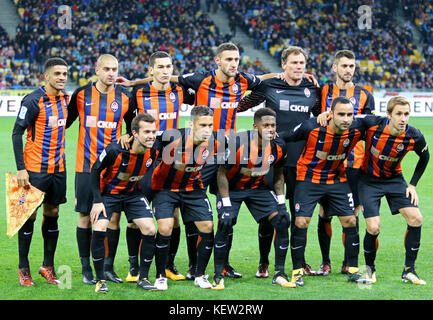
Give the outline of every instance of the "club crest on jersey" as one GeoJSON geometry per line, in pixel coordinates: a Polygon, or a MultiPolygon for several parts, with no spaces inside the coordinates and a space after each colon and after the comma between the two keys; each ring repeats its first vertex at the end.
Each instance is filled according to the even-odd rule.
{"type": "Polygon", "coordinates": [[[208,151],[207,149],[203,151],[202,154],[202,158],[203,160],[207,159],[207,158],[209,155],[209,149],[208,151]]]}
{"type": "Polygon", "coordinates": [[[347,147],[350,143],[350,139],[348,138],[346,138],[343,142],[343,147],[347,147]]]}
{"type": "Polygon", "coordinates": [[[169,97],[169,98],[171,102],[175,102],[176,101],[176,97],[174,93],[172,92],[170,92],[169,97]]]}
{"type": "Polygon", "coordinates": [[[397,152],[401,152],[404,148],[404,145],[401,143],[397,145],[396,148],[397,152]]]}
{"type": "Polygon", "coordinates": [[[149,158],[146,162],[145,166],[148,168],[151,166],[153,161],[152,158],[149,158]]]}
{"type": "Polygon", "coordinates": [[[273,163],[275,159],[274,155],[270,154],[267,159],[268,164],[272,164],[273,163]]]}
{"type": "Polygon", "coordinates": [[[232,87],[232,91],[235,93],[237,93],[239,89],[238,85],[237,84],[233,84],[232,87]]]}
{"type": "Polygon", "coordinates": [[[300,208],[300,204],[298,203],[296,203],[295,206],[295,211],[298,212],[299,212],[300,208]]]}
{"type": "Polygon", "coordinates": [[[223,202],[219,201],[217,203],[217,209],[221,209],[222,205],[222,203],[223,202]]]}
{"type": "Polygon", "coordinates": [[[307,98],[310,97],[311,93],[309,89],[307,88],[305,88],[304,91],[304,93],[307,98]]]}
{"type": "Polygon", "coordinates": [[[110,106],[111,110],[114,112],[116,112],[119,108],[119,106],[117,102],[115,101],[113,101],[110,106]]]}
{"type": "Polygon", "coordinates": [[[350,102],[354,105],[356,104],[356,100],[355,97],[351,97],[350,99],[349,97],[350,102]]]}

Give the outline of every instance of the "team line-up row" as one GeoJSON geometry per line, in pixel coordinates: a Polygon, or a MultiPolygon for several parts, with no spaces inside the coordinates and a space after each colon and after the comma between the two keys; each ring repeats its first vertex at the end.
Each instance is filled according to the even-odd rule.
{"type": "MultiPolygon", "coordinates": [[[[114,271],[114,260],[119,239],[120,212],[124,211],[128,220],[126,235],[130,266],[126,282],[137,282],[137,287],[147,290],[168,290],[167,278],[174,280],[192,279],[197,287],[224,290],[224,277],[243,277],[229,263],[233,231],[243,201],[258,224],[260,260],[256,278],[269,278],[269,254],[273,241],[275,253],[275,270],[272,283],[287,288],[304,286],[303,275],[327,275],[332,271],[329,256],[332,216],[338,216],[343,228],[345,255],[342,270],[353,283],[376,283],[375,259],[380,228],[379,210],[381,197],[386,196],[392,213],[404,215],[408,225],[405,240],[406,253],[402,281],[425,285],[415,271],[415,261],[419,250],[422,219],[415,188],[430,159],[427,145],[421,132],[408,124],[411,104],[403,97],[394,97],[388,102],[387,117],[374,117],[374,99],[369,90],[353,83],[356,62],[354,52],[343,50],[336,52],[333,67],[337,81],[319,87],[313,77],[305,75],[307,53],[300,47],[287,47],[282,54],[282,73],[256,76],[238,71],[239,51],[233,43],[224,43],[217,48],[215,56],[216,69],[208,72],[173,76],[172,58],[165,52],[157,51],[149,57],[150,79],[130,80],[118,76],[118,60],[108,53],[99,57],[95,69],[98,80],[75,90],[70,99],[64,88],[68,74],[68,66],[62,58],[49,58],[44,67],[45,85],[23,98],[12,136],[20,186],[31,184],[46,193],[43,205],[44,262],[38,272],[52,284],[59,283],[54,270],[54,257],[58,236],[59,205],[66,202],[65,130],[79,118],[79,132],[75,170],[75,211],[79,213],[76,236],[84,283],[95,284],[95,292],[108,292],[107,281],[124,282],[114,271]],[[319,202],[320,208],[318,233],[323,262],[318,271],[313,271],[304,258],[307,231],[314,209],[319,202]],[[185,227],[189,262],[188,274],[184,276],[177,271],[174,262],[180,239],[179,210],[185,227]],[[236,114],[262,103],[266,105],[255,112],[252,130],[236,133],[236,114]],[[409,186],[403,178],[400,162],[410,149],[420,156],[409,186]],[[364,250],[367,272],[363,275],[358,269],[359,239],[358,215],[362,211],[366,222],[364,250]],[[178,129],[179,109],[183,103],[193,104],[189,127],[178,129]],[[218,225],[214,234],[212,209],[206,193],[207,187],[217,198],[218,225]],[[293,266],[291,279],[284,273],[289,242],[293,266]],[[213,250],[214,256],[214,278],[211,284],[205,272],[213,250]],[[149,281],[149,268],[154,260],[157,278],[153,284],[149,281]],[[22,136],[26,130],[28,139],[23,149],[22,136]],[[290,215],[286,207],[286,199],[290,200],[290,215]],[[123,120],[127,133],[121,136],[123,120]],[[134,86],[131,94],[124,86],[134,86]],[[96,277],[92,274],[91,256],[96,277]]],[[[28,258],[36,211],[18,231],[20,285],[33,286],[28,258]]]]}

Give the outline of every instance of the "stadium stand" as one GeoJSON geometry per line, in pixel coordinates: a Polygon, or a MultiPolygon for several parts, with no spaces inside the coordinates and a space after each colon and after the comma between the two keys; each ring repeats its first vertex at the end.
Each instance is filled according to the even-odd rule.
{"type": "MultiPolygon", "coordinates": [[[[147,76],[147,64],[149,56],[153,51],[160,50],[168,51],[174,59],[176,73],[183,73],[208,70],[213,64],[213,48],[223,42],[230,40],[228,35],[222,35],[207,13],[200,11],[200,1],[183,1],[167,0],[163,2],[157,2],[141,0],[128,1],[128,6],[123,2],[112,0],[102,0],[98,1],[82,0],[77,6],[75,1],[53,0],[49,1],[15,0],[18,13],[23,22],[18,26],[15,42],[11,42],[6,33],[1,35],[2,50],[14,50],[15,60],[24,65],[27,71],[31,68],[33,74],[40,74],[40,66],[48,56],[60,56],[66,59],[70,66],[70,77],[79,85],[83,85],[94,76],[93,68],[97,57],[104,53],[113,53],[118,57],[120,74],[128,78],[141,78],[147,76]],[[69,5],[71,9],[72,29],[62,29],[58,27],[58,8],[62,5],[69,5]]],[[[259,62],[244,58],[239,69],[259,75],[268,72],[259,62]]],[[[16,63],[8,61],[11,66],[3,77],[15,78],[16,63]]],[[[11,80],[4,82],[5,87],[12,86],[11,80]]]]}
{"type": "MultiPolygon", "coordinates": [[[[71,67],[70,79],[81,86],[93,77],[94,64],[98,55],[109,52],[116,55],[120,62],[120,74],[128,78],[141,78],[147,76],[147,63],[149,55],[156,50],[167,50],[174,58],[176,74],[212,69],[213,48],[220,43],[230,40],[231,34],[222,35],[210,17],[218,2],[208,1],[214,8],[208,12],[200,10],[200,1],[166,0],[162,2],[139,0],[125,2],[112,0],[83,0],[79,1],[63,0],[14,0],[22,22],[17,28],[16,38],[12,40],[0,26],[0,88],[19,88],[36,85],[41,77],[41,66],[46,57],[56,55],[64,57],[71,67]],[[69,5],[71,9],[73,28],[63,29],[58,27],[59,5],[69,5]]],[[[289,44],[303,46],[309,53],[308,69],[314,73],[322,83],[335,79],[331,69],[333,53],[339,49],[350,49],[355,51],[360,69],[356,81],[360,83],[371,84],[376,88],[433,88],[433,21],[433,1],[427,1],[420,5],[409,0],[403,1],[403,10],[409,21],[403,24],[395,19],[395,6],[391,0],[365,2],[371,7],[374,19],[371,29],[359,29],[356,24],[359,18],[357,7],[352,0],[289,1],[223,0],[218,3],[228,14],[232,30],[234,23],[250,35],[256,48],[261,48],[278,60],[282,49],[289,44]],[[422,35],[422,42],[415,41],[410,26],[415,25],[422,35]]],[[[240,70],[260,75],[269,72],[260,61],[242,55],[240,70]]]]}
{"type": "MultiPolygon", "coordinates": [[[[356,3],[350,0],[331,1],[327,0],[305,2],[300,0],[267,2],[254,0],[223,0],[222,6],[230,17],[246,32],[253,38],[256,46],[262,48],[279,60],[282,49],[288,45],[296,45],[306,48],[309,54],[308,68],[318,76],[320,82],[326,82],[332,79],[331,65],[334,52],[339,49],[350,49],[355,52],[359,63],[360,71],[356,80],[360,83],[371,83],[377,88],[433,88],[431,69],[414,41],[410,25],[401,23],[395,19],[395,2],[391,0],[379,1],[365,1],[366,5],[370,6],[372,14],[372,25],[370,29],[360,29],[357,24],[360,17],[356,3]]],[[[430,10],[431,6],[424,7],[430,10]]]]}

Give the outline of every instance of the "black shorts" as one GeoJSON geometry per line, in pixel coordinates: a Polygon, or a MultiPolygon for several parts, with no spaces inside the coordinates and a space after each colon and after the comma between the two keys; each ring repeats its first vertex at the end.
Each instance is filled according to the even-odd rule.
{"type": "MultiPolygon", "coordinates": [[[[257,189],[230,190],[229,195],[232,206],[236,220],[239,213],[240,207],[244,201],[248,209],[256,221],[259,222],[264,218],[277,211],[277,199],[274,191],[268,188],[255,188],[257,189]]],[[[219,192],[216,199],[218,216],[219,218],[223,212],[222,209],[222,201],[219,192]]]]}
{"type": "Polygon", "coordinates": [[[28,171],[30,184],[40,190],[46,193],[45,195],[43,203],[52,204],[50,205],[56,206],[67,202],[66,196],[67,176],[65,171],[57,173],[41,173],[28,171]]]}
{"type": "Polygon", "coordinates": [[[346,173],[349,185],[352,191],[355,208],[360,205],[360,202],[358,193],[358,183],[361,169],[353,168],[346,168],[346,173]]]}
{"type": "Polygon", "coordinates": [[[150,203],[152,200],[153,196],[153,192],[151,189],[151,181],[152,175],[154,168],[151,168],[153,169],[147,171],[143,178],[139,180],[140,189],[141,191],[149,201],[150,203]]]}
{"type": "Polygon", "coordinates": [[[284,174],[286,189],[286,199],[293,199],[295,191],[296,181],[297,172],[297,168],[295,167],[286,166],[285,168],[284,166],[284,174]]]}
{"type": "Polygon", "coordinates": [[[129,223],[133,222],[134,219],[147,218],[153,218],[152,211],[149,203],[145,196],[140,192],[133,192],[125,194],[103,194],[103,202],[106,210],[107,218],[100,214],[99,219],[106,219],[110,220],[113,213],[117,212],[118,213],[124,212],[126,216],[129,223]]]}
{"type": "Polygon", "coordinates": [[[398,214],[401,208],[412,207],[418,207],[411,203],[410,198],[406,197],[406,189],[408,185],[402,176],[400,176],[388,179],[382,179],[368,175],[362,172],[360,176],[358,187],[360,202],[363,207],[363,212],[364,218],[379,216],[381,198],[385,196],[392,214],[398,214]]]}
{"type": "Polygon", "coordinates": [[[296,185],[294,198],[295,202],[295,216],[312,217],[314,211],[318,202],[323,205],[326,216],[347,216],[354,215],[354,205],[353,196],[349,184],[345,182],[333,184],[318,184],[307,181],[297,181],[296,185]]]}
{"type": "Polygon", "coordinates": [[[90,213],[93,203],[93,197],[90,178],[90,173],[82,172],[75,172],[75,211],[81,213],[90,213]]]}
{"type": "Polygon", "coordinates": [[[174,208],[180,208],[181,213],[184,224],[196,221],[213,221],[212,209],[205,190],[199,190],[175,192],[168,190],[162,190],[154,193],[154,196],[152,200],[152,207],[156,220],[174,217],[174,208]]]}

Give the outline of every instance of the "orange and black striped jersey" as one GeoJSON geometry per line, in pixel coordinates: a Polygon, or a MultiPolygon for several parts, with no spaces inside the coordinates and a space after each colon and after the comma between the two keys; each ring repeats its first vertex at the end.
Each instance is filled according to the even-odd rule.
{"type": "MultiPolygon", "coordinates": [[[[213,161],[215,152],[218,147],[214,134],[208,142],[204,142],[198,145],[194,145],[192,139],[189,128],[182,128],[164,131],[162,135],[158,136],[157,140],[160,144],[160,161],[153,173],[152,177],[151,188],[156,191],[165,190],[170,190],[174,192],[199,190],[200,189],[205,189],[201,177],[201,170],[207,163],[213,161]]],[[[207,164],[210,165],[217,165],[215,164],[207,164]]]]}
{"type": "Polygon", "coordinates": [[[92,165],[107,145],[116,140],[121,136],[122,128],[122,121],[125,120],[127,132],[130,132],[130,124],[132,120],[133,114],[129,108],[129,92],[121,86],[117,86],[107,94],[100,93],[93,82],[79,88],[73,93],[68,109],[67,129],[79,116],[79,132],[77,148],[75,172],[90,172],[92,165]]]}
{"type": "Polygon", "coordinates": [[[43,86],[23,98],[19,112],[16,121],[13,134],[14,140],[14,150],[17,168],[19,170],[25,169],[29,171],[41,173],[55,173],[65,171],[65,127],[68,114],[67,106],[69,97],[65,90],[57,96],[52,95],[47,92],[43,86]],[[23,153],[22,142],[22,135],[27,129],[27,140],[23,153]]]}
{"type": "Polygon", "coordinates": [[[221,82],[217,77],[214,70],[204,73],[190,73],[179,76],[179,83],[185,87],[195,89],[195,105],[203,105],[212,108],[214,113],[214,131],[224,130],[226,134],[236,131],[236,119],[237,105],[246,91],[254,89],[260,82],[258,78],[251,74],[242,72],[238,72],[234,78],[230,82],[226,83],[221,82]]]}
{"type": "Polygon", "coordinates": [[[278,167],[284,166],[286,153],[286,145],[282,139],[277,138],[264,145],[259,148],[258,143],[257,135],[254,135],[255,130],[249,130],[230,135],[227,140],[224,168],[228,170],[227,175],[230,190],[239,189],[254,189],[266,186],[265,176],[273,166],[278,167]]]}
{"type": "MultiPolygon", "coordinates": [[[[348,98],[352,103],[354,107],[354,115],[365,114],[374,114],[375,105],[374,98],[370,91],[361,86],[355,84],[351,87],[345,90],[341,89],[334,83],[327,83],[322,87],[321,94],[321,112],[329,111],[334,99],[341,96],[348,98]]],[[[363,142],[359,142],[349,156],[344,165],[351,168],[360,168],[364,154],[364,147],[363,142]]]]}
{"type": "Polygon", "coordinates": [[[347,181],[345,170],[343,163],[358,141],[360,141],[365,132],[365,126],[364,119],[355,119],[350,127],[340,135],[333,132],[329,125],[324,127],[318,125],[316,117],[303,122],[292,130],[288,132],[279,133],[280,137],[287,141],[298,141],[302,140],[307,141],[297,164],[297,180],[304,181],[308,181],[319,184],[332,184],[347,181]]]}
{"type": "Polygon", "coordinates": [[[135,87],[134,87],[134,88],[131,94],[130,107],[135,114],[146,112],[151,114],[155,119],[157,130],[157,135],[161,135],[163,131],[170,129],[177,129],[179,124],[179,112],[182,104],[194,104],[194,95],[192,94],[181,86],[173,83],[164,91],[159,91],[150,83],[135,87]]]}
{"type": "Polygon", "coordinates": [[[384,179],[396,177],[402,174],[401,162],[404,157],[409,151],[413,150],[421,157],[421,153],[427,153],[427,144],[423,135],[419,130],[409,125],[401,135],[397,136],[391,135],[389,128],[388,119],[384,117],[377,117],[377,121],[371,123],[366,133],[366,152],[362,166],[362,170],[369,175],[384,179]]]}
{"type": "Polygon", "coordinates": [[[99,156],[93,165],[91,173],[92,189],[95,195],[94,202],[101,202],[101,194],[123,194],[140,190],[140,186],[139,181],[145,176],[146,172],[152,168],[158,156],[159,151],[153,147],[149,149],[143,154],[138,154],[131,148],[127,150],[124,149],[118,144],[114,142],[109,144],[99,156]]]}

